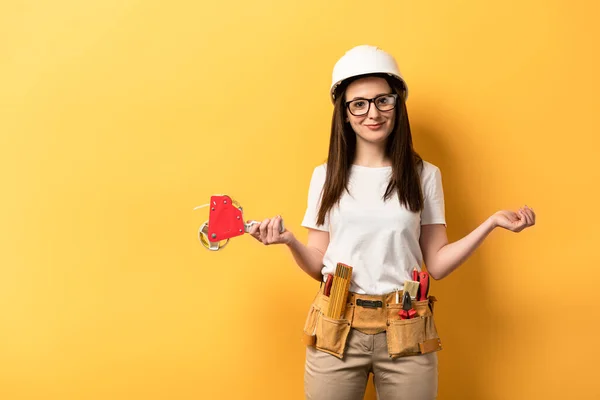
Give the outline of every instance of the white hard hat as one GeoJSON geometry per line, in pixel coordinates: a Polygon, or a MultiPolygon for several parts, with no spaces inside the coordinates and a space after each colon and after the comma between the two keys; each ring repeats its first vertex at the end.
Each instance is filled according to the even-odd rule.
{"type": "Polygon", "coordinates": [[[370,74],[380,73],[395,77],[402,83],[405,89],[405,101],[408,96],[408,88],[399,70],[397,63],[393,57],[378,47],[366,45],[361,45],[348,50],[337,62],[334,67],[332,75],[332,83],[330,91],[332,102],[335,102],[335,91],[340,84],[346,79],[363,75],[370,74]]]}

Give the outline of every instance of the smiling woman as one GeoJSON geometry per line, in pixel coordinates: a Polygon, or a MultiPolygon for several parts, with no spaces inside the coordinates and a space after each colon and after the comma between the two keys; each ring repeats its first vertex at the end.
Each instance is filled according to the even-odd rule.
{"type": "Polygon", "coordinates": [[[306,343],[305,394],[308,399],[347,400],[362,399],[371,372],[379,399],[434,399],[437,395],[438,369],[437,352],[442,349],[433,316],[435,297],[429,295],[429,276],[440,280],[464,262],[494,228],[500,226],[517,232],[535,223],[533,210],[502,211],[493,215],[463,239],[451,244],[447,240],[444,196],[441,175],[438,167],[424,160],[414,151],[406,104],[408,89],[393,57],[377,47],[359,46],[345,53],[334,68],[331,95],[334,105],[328,162],[314,169],[308,196],[308,203],[302,225],[309,229],[307,245],[301,244],[289,230],[280,233],[281,216],[265,220],[249,232],[265,245],[283,243],[288,246],[299,267],[322,284],[310,308],[304,329],[306,343]],[[340,299],[338,283],[349,278],[349,292],[340,299]],[[333,307],[342,311],[334,316],[329,313],[330,301],[333,307]],[[339,276],[340,270],[352,272],[339,276]],[[428,271],[421,270],[424,262],[428,271]],[[407,287],[418,287],[412,292],[407,287]]]}
{"type": "MultiPolygon", "coordinates": [[[[0,7],[0,177],[4,194],[0,202],[0,399],[85,400],[303,398],[305,358],[324,353],[333,363],[317,375],[331,374],[331,389],[341,391],[338,366],[352,367],[360,315],[382,312],[375,298],[356,304],[342,360],[323,352],[325,333],[344,326],[313,311],[306,330],[316,343],[307,349],[298,341],[316,291],[327,282],[334,261],[348,260],[353,269],[351,293],[387,293],[409,278],[401,267],[422,254],[436,301],[433,315],[444,349],[439,355],[439,399],[600,399],[600,386],[595,383],[600,350],[594,345],[598,331],[585,321],[600,320],[598,231],[593,217],[600,201],[600,159],[597,154],[600,143],[600,57],[596,56],[600,2],[518,1],[518,9],[478,0],[456,2],[394,1],[370,7],[354,7],[346,1],[180,1],[58,0],[54,1],[4,1],[0,7]],[[340,63],[332,80],[332,67],[357,42],[377,42],[398,61],[406,86],[395,75],[380,74],[397,96],[388,144],[407,115],[415,150],[424,160],[418,183],[423,185],[424,209],[411,212],[412,191],[403,179],[410,165],[399,164],[400,177],[393,177],[395,147],[386,163],[369,157],[351,125],[344,84],[368,70],[378,52],[357,51],[353,63],[340,63]],[[274,248],[246,235],[223,252],[208,251],[198,242],[197,233],[209,210],[191,210],[218,192],[242,200],[246,216],[262,219],[281,213],[287,229],[281,236],[267,224],[255,234],[265,243],[288,243],[274,248]],[[519,235],[497,228],[455,274],[448,269],[463,261],[482,235],[464,237],[498,209],[509,207],[491,220],[525,228],[522,198],[543,218],[519,235]],[[442,179],[449,243],[445,245],[445,227],[434,216],[435,190],[442,179]],[[339,188],[340,198],[317,226],[322,189],[339,188]],[[565,296],[566,276],[577,282],[576,296],[565,296]],[[401,188],[382,201],[389,181],[401,188]],[[328,156],[332,128],[335,145],[328,156]],[[332,126],[332,112],[341,113],[332,126]]],[[[417,321],[405,320],[382,304],[395,320],[391,343],[400,344],[400,327],[417,321]]],[[[386,114],[382,102],[372,102],[368,113],[386,114]]],[[[363,344],[383,343],[383,334],[370,334],[363,344]]],[[[385,373],[378,363],[372,371],[382,385],[385,373]]],[[[375,385],[369,383],[364,397],[375,400],[375,385]]],[[[349,380],[360,391],[361,376],[349,380]]],[[[378,134],[363,125],[363,136],[378,134]]]]}
{"type": "Polygon", "coordinates": [[[354,131],[357,135],[357,139],[368,143],[384,143],[394,126],[395,108],[398,95],[395,93],[391,93],[392,89],[385,79],[381,77],[367,77],[355,81],[349,84],[346,93],[346,98],[352,100],[346,101],[345,105],[349,113],[346,119],[351,125],[354,131]],[[374,104],[373,108],[370,104],[374,104]]]}

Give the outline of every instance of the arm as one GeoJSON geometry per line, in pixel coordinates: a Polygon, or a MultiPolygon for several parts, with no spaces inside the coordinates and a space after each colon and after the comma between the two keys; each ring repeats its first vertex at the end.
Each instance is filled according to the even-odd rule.
{"type": "Polygon", "coordinates": [[[313,229],[309,229],[307,245],[305,245],[299,241],[292,235],[290,240],[286,243],[292,254],[298,266],[311,277],[319,281],[322,281],[322,276],[321,271],[323,264],[323,258],[326,250],[329,244],[329,233],[327,232],[313,229]]]}
{"type": "Polygon", "coordinates": [[[265,245],[280,244],[286,244],[290,250],[296,262],[301,269],[314,279],[321,281],[322,277],[321,271],[323,263],[323,258],[330,241],[329,232],[309,228],[307,244],[302,243],[287,229],[280,234],[281,216],[263,220],[260,225],[257,224],[250,228],[249,233],[256,239],[265,245]]]}
{"type": "Polygon", "coordinates": [[[456,242],[448,244],[446,229],[445,225],[439,224],[423,225],[421,228],[420,244],[423,254],[424,261],[431,277],[437,280],[444,278],[457,268],[469,258],[471,254],[475,251],[494,228],[492,222],[488,219],[469,234],[456,242]]]}
{"type": "Polygon", "coordinates": [[[439,224],[423,225],[421,230],[420,243],[425,264],[431,277],[437,280],[444,278],[466,261],[496,227],[501,227],[514,232],[519,232],[526,228],[535,224],[535,215],[532,209],[526,207],[517,213],[509,211],[500,211],[491,216],[478,227],[466,236],[456,242],[448,243],[445,225],[439,224]]]}

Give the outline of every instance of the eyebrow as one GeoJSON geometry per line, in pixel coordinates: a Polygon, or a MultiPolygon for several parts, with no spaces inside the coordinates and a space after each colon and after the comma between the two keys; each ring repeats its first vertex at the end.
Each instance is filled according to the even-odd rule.
{"type": "MultiPolygon", "coordinates": [[[[348,101],[352,101],[362,99],[368,99],[365,97],[355,97],[352,99],[348,101]]],[[[380,97],[378,96],[393,94],[391,93],[381,93],[376,95],[372,98],[380,97]]]]}

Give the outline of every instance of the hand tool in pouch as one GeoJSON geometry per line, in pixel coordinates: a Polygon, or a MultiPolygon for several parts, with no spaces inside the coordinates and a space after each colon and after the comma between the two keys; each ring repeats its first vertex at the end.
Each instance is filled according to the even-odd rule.
{"type": "Polygon", "coordinates": [[[331,288],[333,281],[333,275],[329,274],[327,276],[327,280],[326,280],[324,292],[325,296],[330,296],[331,288]]]}
{"type": "Polygon", "coordinates": [[[412,281],[408,280],[405,280],[404,285],[404,289],[402,290],[406,293],[407,291],[410,295],[411,299],[417,299],[418,295],[419,285],[419,277],[417,269],[415,268],[412,273],[412,281]]]}
{"type": "Polygon", "coordinates": [[[412,308],[411,297],[409,293],[404,291],[403,295],[402,308],[399,313],[398,313],[402,320],[403,319],[410,319],[415,317],[417,313],[416,310],[412,308]]]}
{"type": "Polygon", "coordinates": [[[345,306],[347,300],[352,273],[352,267],[346,265],[338,262],[331,287],[329,304],[326,316],[333,319],[340,319],[345,310],[345,306]]]}
{"type": "Polygon", "coordinates": [[[418,297],[417,300],[425,300],[428,298],[429,288],[429,274],[425,271],[423,271],[419,273],[419,280],[420,284],[418,297]]]}
{"type": "MultiPolygon", "coordinates": [[[[217,251],[225,247],[231,238],[248,233],[251,227],[256,224],[260,224],[260,221],[252,220],[245,224],[242,213],[242,208],[237,202],[226,195],[212,195],[209,204],[195,207],[194,210],[210,206],[209,220],[203,223],[198,231],[198,236],[202,245],[209,250],[217,251]]],[[[282,219],[280,229],[280,234],[285,231],[282,219]]]]}

